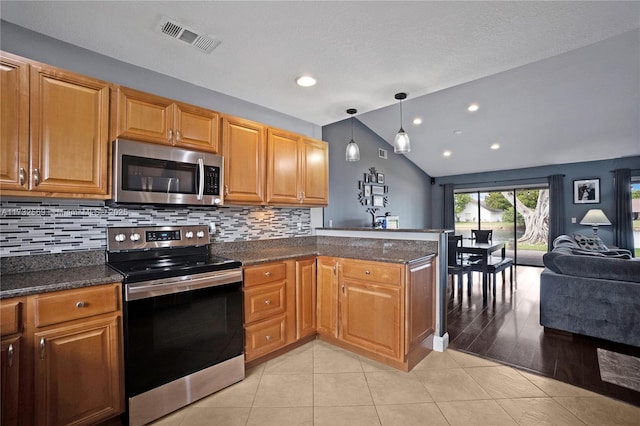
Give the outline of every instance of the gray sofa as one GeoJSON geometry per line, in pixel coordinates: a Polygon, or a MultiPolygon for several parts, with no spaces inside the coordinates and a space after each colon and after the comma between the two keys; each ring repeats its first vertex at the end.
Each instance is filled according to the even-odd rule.
{"type": "Polygon", "coordinates": [[[586,249],[569,236],[560,236],[554,243],[554,249],[543,256],[545,268],[541,275],[540,286],[540,323],[545,327],[594,337],[640,347],[640,259],[631,259],[629,251],[602,249],[596,250],[586,249]]]}

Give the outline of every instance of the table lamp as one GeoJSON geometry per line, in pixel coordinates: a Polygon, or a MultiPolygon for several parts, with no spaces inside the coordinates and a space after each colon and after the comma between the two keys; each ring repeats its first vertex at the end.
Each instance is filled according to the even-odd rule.
{"type": "Polygon", "coordinates": [[[580,222],[581,225],[591,225],[592,227],[594,236],[597,236],[598,226],[603,225],[611,225],[610,221],[601,209],[590,209],[588,211],[580,222]]]}

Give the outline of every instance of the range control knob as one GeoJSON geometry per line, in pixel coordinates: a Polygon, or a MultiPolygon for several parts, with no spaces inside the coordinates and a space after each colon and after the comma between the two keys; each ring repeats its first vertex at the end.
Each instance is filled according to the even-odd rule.
{"type": "Polygon", "coordinates": [[[192,231],[188,231],[185,233],[185,237],[188,239],[194,238],[193,237],[193,233],[192,231]]]}
{"type": "Polygon", "coordinates": [[[121,234],[116,234],[114,238],[116,242],[123,242],[126,238],[124,234],[120,233],[121,234]]]}
{"type": "Polygon", "coordinates": [[[130,235],[130,240],[134,242],[140,240],[141,237],[140,234],[136,233],[134,233],[130,235]]]}
{"type": "Polygon", "coordinates": [[[219,205],[217,204],[221,204],[221,202],[220,198],[215,198],[214,200],[214,204],[219,205]]]}
{"type": "Polygon", "coordinates": [[[197,231],[197,238],[203,238],[205,234],[204,231],[197,231]]]}

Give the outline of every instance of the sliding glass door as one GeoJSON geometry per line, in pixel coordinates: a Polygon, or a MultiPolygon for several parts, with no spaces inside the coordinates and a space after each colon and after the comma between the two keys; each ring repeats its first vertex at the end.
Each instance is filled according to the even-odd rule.
{"type": "Polygon", "coordinates": [[[472,229],[493,229],[493,240],[503,241],[507,243],[507,255],[513,258],[516,263],[521,265],[542,266],[542,256],[547,250],[548,220],[548,188],[533,187],[529,188],[505,189],[493,191],[461,192],[455,193],[455,232],[466,238],[470,238],[472,229]]]}

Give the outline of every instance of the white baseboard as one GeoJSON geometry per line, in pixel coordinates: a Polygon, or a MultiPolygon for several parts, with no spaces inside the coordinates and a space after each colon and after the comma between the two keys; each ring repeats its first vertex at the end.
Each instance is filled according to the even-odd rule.
{"type": "Polygon", "coordinates": [[[434,351],[443,352],[446,350],[449,344],[449,336],[447,331],[442,337],[436,336],[433,337],[433,349],[434,351]]]}

